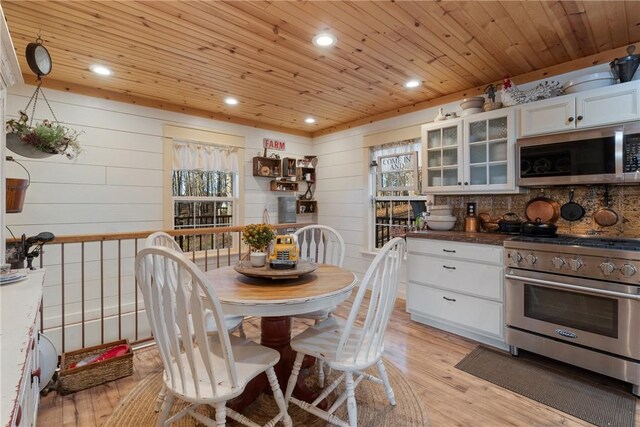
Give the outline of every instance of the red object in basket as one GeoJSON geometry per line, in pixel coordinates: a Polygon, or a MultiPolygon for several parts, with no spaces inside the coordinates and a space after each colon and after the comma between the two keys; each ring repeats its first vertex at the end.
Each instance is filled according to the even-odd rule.
{"type": "Polygon", "coordinates": [[[71,365],[70,369],[83,366],[88,364],[100,362],[106,360],[120,356],[124,355],[130,350],[130,346],[127,344],[123,344],[116,346],[99,355],[94,355],[81,360],[71,365]]]}

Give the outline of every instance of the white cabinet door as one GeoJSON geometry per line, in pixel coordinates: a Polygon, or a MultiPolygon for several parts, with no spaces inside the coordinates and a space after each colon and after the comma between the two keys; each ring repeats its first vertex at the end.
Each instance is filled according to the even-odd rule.
{"type": "Polygon", "coordinates": [[[453,119],[422,126],[422,155],[423,193],[449,193],[462,191],[463,170],[462,165],[463,160],[462,149],[462,119],[453,119]]]}
{"type": "Polygon", "coordinates": [[[606,125],[636,120],[640,119],[640,82],[629,82],[621,84],[580,92],[574,95],[568,95],[535,102],[518,107],[519,115],[519,137],[555,133],[574,129],[606,125]]]}
{"type": "Polygon", "coordinates": [[[504,333],[503,303],[485,300],[445,290],[410,284],[407,290],[407,309],[412,313],[419,313],[429,318],[446,322],[479,334],[496,338],[502,340],[504,333]]]}
{"type": "Polygon", "coordinates": [[[549,133],[554,133],[569,130],[575,128],[575,96],[562,96],[558,97],[523,105],[518,108],[519,114],[519,136],[523,137],[549,133]]]}
{"type": "Polygon", "coordinates": [[[635,120],[640,119],[640,91],[636,83],[618,85],[597,89],[576,95],[576,123],[577,127],[587,127],[610,124],[635,120]]]}
{"type": "Polygon", "coordinates": [[[512,109],[505,109],[474,115],[464,119],[464,177],[463,186],[466,191],[481,192],[493,192],[514,191],[516,187],[514,160],[515,156],[515,137],[514,114],[512,109]]]}

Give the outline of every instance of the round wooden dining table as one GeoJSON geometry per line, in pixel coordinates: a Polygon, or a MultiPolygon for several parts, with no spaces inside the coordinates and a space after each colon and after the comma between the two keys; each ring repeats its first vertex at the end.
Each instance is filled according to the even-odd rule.
{"type": "MultiPolygon", "coordinates": [[[[231,266],[210,270],[205,273],[215,289],[225,315],[261,316],[261,344],[274,349],[280,353],[280,360],[274,368],[284,394],[296,355],[290,345],[292,326],[292,316],[323,309],[330,309],[347,299],[356,284],[356,277],[354,273],[345,269],[331,265],[319,264],[317,270],[299,277],[283,279],[275,279],[267,277],[249,277],[239,273],[231,266]]],[[[250,404],[264,391],[270,389],[265,375],[260,375],[248,384],[243,394],[227,404],[234,410],[240,411],[250,404]]],[[[317,396],[304,385],[304,378],[300,374],[294,394],[299,399],[311,402],[317,396]]]]}

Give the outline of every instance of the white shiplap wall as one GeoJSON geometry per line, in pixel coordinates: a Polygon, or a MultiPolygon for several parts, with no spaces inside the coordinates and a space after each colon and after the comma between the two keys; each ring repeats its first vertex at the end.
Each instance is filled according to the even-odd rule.
{"type": "MultiPolygon", "coordinates": [[[[266,137],[286,141],[287,151],[280,156],[301,157],[312,154],[311,139],[154,109],[45,89],[46,94],[57,117],[65,125],[84,132],[79,139],[84,152],[73,162],[62,156],[54,156],[44,159],[27,159],[8,151],[29,170],[32,182],[27,192],[23,212],[6,216],[7,224],[16,236],[23,234],[30,236],[45,230],[58,235],[93,234],[163,229],[163,124],[170,123],[245,137],[244,198],[244,218],[240,218],[239,223],[261,222],[264,208],[268,207],[272,223],[277,220],[277,197],[284,194],[269,191],[269,179],[252,176],[252,157],[262,153],[262,139],[266,137]]],[[[98,317],[101,293],[107,304],[106,316],[114,314],[117,303],[118,245],[114,242],[104,244],[105,261],[101,268],[99,261],[100,244],[92,243],[85,245],[85,309],[90,317],[98,317]]],[[[59,325],[62,314],[62,292],[61,252],[58,245],[45,246],[47,270],[44,294],[45,327],[59,325]]],[[[65,245],[65,310],[64,315],[67,325],[79,321],[81,301],[80,294],[80,245],[65,245]]],[[[120,248],[122,255],[122,298],[126,311],[132,307],[134,291],[133,242],[123,242],[120,248]]],[[[7,101],[7,118],[16,117],[19,110],[24,108],[33,92],[34,86],[23,85],[10,88],[7,101]]],[[[96,344],[100,338],[100,325],[95,322],[88,325],[85,346],[96,344]]],[[[67,351],[80,346],[80,330],[76,328],[66,333],[65,342],[67,351]]],[[[25,172],[14,163],[6,163],[8,177],[26,178],[25,172]]],[[[105,326],[105,340],[117,339],[117,324],[110,319],[105,326]]],[[[41,100],[35,114],[35,119],[51,118],[45,102],[41,100]]],[[[47,332],[60,349],[61,338],[58,330],[47,332]]],[[[122,325],[124,334],[132,333],[133,323],[129,319],[122,325]]],[[[145,328],[146,316],[141,314],[141,329],[145,328]]],[[[3,225],[3,239],[8,235],[3,225]]]]}

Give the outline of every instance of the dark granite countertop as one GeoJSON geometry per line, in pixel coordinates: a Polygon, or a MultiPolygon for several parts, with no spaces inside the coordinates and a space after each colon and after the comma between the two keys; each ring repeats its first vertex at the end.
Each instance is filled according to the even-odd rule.
{"type": "Polygon", "coordinates": [[[442,240],[451,241],[502,246],[504,241],[514,237],[514,235],[509,234],[474,232],[448,231],[436,231],[431,230],[427,231],[415,231],[407,233],[405,237],[442,240]]]}

